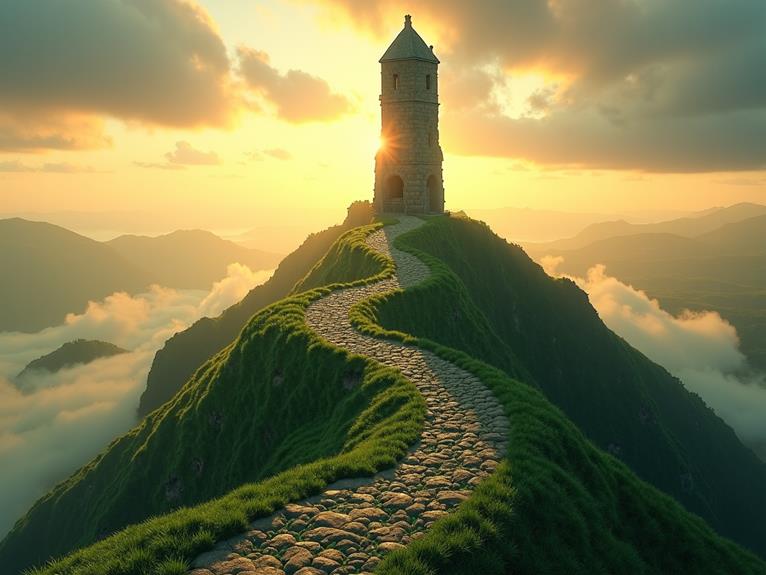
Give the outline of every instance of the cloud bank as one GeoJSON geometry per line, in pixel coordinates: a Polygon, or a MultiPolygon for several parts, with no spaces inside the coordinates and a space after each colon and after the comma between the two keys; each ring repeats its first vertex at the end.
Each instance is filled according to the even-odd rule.
{"type": "Polygon", "coordinates": [[[182,127],[226,124],[231,116],[235,102],[229,74],[229,61],[224,44],[207,13],[195,3],[181,0],[71,0],[67,2],[48,2],[37,0],[6,0],[0,4],[0,108],[0,149],[84,148],[106,143],[99,117],[107,116],[165,126],[182,127]]]}
{"type": "MultiPolygon", "coordinates": [[[[239,52],[239,69],[233,65],[218,29],[206,11],[194,0],[70,0],[66,2],[49,2],[42,0],[3,0],[0,9],[0,152],[34,152],[54,149],[75,150],[109,147],[112,142],[105,132],[105,119],[114,118],[129,122],[170,128],[227,127],[247,103],[248,94],[256,93],[275,107],[280,118],[293,122],[333,119],[351,110],[350,102],[343,96],[333,93],[326,81],[298,69],[282,74],[270,66],[267,54],[243,47],[239,52]]],[[[178,164],[200,163],[200,156],[178,164]]],[[[170,153],[187,157],[186,149],[170,153]]],[[[164,164],[148,164],[144,167],[164,167],[164,164]]]]}
{"type": "MultiPolygon", "coordinates": [[[[766,447],[766,376],[750,371],[746,358],[739,349],[739,339],[735,328],[717,313],[710,311],[695,313],[687,311],[677,317],[663,310],[658,301],[608,275],[603,264],[589,269],[585,278],[571,278],[588,294],[590,301],[606,325],[634,347],[678,377],[688,389],[696,393],[722,418],[735,430],[744,443],[754,447],[766,447]]],[[[559,256],[542,258],[541,263],[549,274],[557,276],[556,269],[564,259],[559,256]]]]}
{"type": "Polygon", "coordinates": [[[549,165],[673,172],[758,169],[766,166],[766,77],[762,70],[766,55],[766,4],[760,0],[677,0],[673,2],[608,0],[489,0],[478,4],[456,0],[371,0],[363,3],[349,0],[303,0],[343,14],[357,24],[374,32],[383,44],[390,39],[390,24],[409,11],[438,37],[437,53],[442,57],[443,139],[448,149],[461,154],[512,157],[549,165]],[[532,73],[542,78],[544,85],[530,93],[518,80],[532,73]],[[508,115],[503,109],[509,101],[528,112],[508,115]]]}
{"type": "Polygon", "coordinates": [[[268,53],[241,46],[238,50],[239,72],[249,88],[275,108],[278,116],[289,122],[297,123],[332,120],[350,112],[353,108],[352,104],[345,96],[333,93],[327,81],[299,70],[290,70],[283,74],[270,65],[268,53]]]}
{"type": "Polygon", "coordinates": [[[33,334],[0,332],[0,470],[0,538],[38,497],[96,455],[114,438],[135,424],[135,412],[154,354],[170,336],[204,315],[214,316],[243,297],[253,287],[267,279],[271,272],[253,272],[243,265],[231,264],[226,277],[214,285],[210,292],[173,290],[155,286],[149,292],[134,296],[118,292],[99,302],[91,302],[84,314],[69,314],[64,324],[33,334]],[[76,338],[99,339],[112,342],[133,352],[102,359],[53,374],[37,375],[32,386],[37,390],[30,394],[21,394],[10,381],[28,362],[76,338]]]}

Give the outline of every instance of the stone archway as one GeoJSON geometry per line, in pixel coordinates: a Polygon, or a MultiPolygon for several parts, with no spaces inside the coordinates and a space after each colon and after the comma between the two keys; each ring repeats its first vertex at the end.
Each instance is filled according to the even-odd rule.
{"type": "Polygon", "coordinates": [[[386,181],[386,200],[399,200],[403,199],[404,191],[404,183],[401,177],[397,175],[390,175],[386,181]]]}
{"type": "Polygon", "coordinates": [[[430,212],[442,213],[443,209],[443,202],[441,186],[439,185],[439,181],[436,176],[432,174],[427,179],[428,202],[429,202],[428,208],[430,212]]]}

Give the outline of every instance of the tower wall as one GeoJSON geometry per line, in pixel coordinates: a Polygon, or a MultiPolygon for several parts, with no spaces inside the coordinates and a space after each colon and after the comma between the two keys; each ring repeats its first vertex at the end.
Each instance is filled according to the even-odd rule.
{"type": "Polygon", "coordinates": [[[381,63],[381,113],[382,125],[381,134],[383,145],[376,156],[374,205],[378,211],[415,213],[442,212],[444,203],[442,164],[443,156],[439,141],[438,110],[438,64],[416,59],[406,59],[381,63]],[[400,177],[403,183],[402,198],[392,197],[390,179],[395,176],[400,177]]]}

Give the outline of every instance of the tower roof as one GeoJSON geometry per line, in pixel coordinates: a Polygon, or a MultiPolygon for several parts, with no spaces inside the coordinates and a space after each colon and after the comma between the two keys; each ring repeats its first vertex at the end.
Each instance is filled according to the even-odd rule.
{"type": "Polygon", "coordinates": [[[433,53],[432,47],[429,47],[412,26],[410,15],[406,15],[404,27],[391,44],[379,61],[380,63],[399,60],[421,60],[431,62],[438,64],[439,60],[433,53]]]}

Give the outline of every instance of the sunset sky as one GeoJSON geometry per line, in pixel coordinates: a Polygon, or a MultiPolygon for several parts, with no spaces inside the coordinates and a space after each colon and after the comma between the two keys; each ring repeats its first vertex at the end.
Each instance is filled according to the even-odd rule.
{"type": "Polygon", "coordinates": [[[441,126],[447,209],[513,206],[577,211],[682,210],[766,199],[766,3],[759,0],[497,0],[470,3],[465,1],[243,0],[5,0],[0,7],[0,214],[56,219],[63,212],[76,213],[89,231],[164,231],[186,226],[230,231],[278,225],[317,229],[339,221],[351,200],[372,198],[373,160],[379,134],[379,57],[402,26],[405,12],[442,61],[440,69],[441,126]]]}

